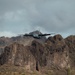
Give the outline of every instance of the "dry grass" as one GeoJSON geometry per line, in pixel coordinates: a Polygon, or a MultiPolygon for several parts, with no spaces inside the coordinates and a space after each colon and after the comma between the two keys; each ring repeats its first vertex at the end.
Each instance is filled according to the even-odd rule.
{"type": "Polygon", "coordinates": [[[39,71],[29,71],[24,68],[25,67],[20,67],[16,66],[18,67],[12,66],[0,66],[0,75],[61,75],[59,74],[63,75],[75,75],[75,70],[72,70],[68,69],[67,72],[69,73],[66,74],[65,71],[56,71],[50,70],[46,70],[39,72],[41,71],[37,72],[39,71]]]}
{"type": "Polygon", "coordinates": [[[43,75],[39,72],[35,71],[36,72],[31,71],[27,71],[24,67],[20,67],[10,66],[0,66],[0,75],[43,75]]]}

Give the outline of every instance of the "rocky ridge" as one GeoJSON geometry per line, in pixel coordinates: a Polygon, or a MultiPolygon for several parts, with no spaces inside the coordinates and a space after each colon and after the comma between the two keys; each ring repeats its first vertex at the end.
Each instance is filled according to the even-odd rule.
{"type": "Polygon", "coordinates": [[[61,35],[58,34],[52,37],[51,35],[48,39],[46,39],[44,43],[42,43],[35,39],[31,38],[30,37],[28,38],[23,37],[25,38],[22,37],[22,41],[21,42],[21,37],[16,40],[18,41],[13,41],[13,43],[11,39],[11,42],[4,46],[4,51],[1,53],[0,58],[0,64],[1,66],[7,64],[5,65],[10,65],[10,66],[12,65],[21,67],[25,67],[25,69],[30,70],[35,70],[39,71],[42,70],[46,69],[44,70],[58,69],[58,70],[70,68],[75,66],[75,61],[74,57],[75,53],[75,36],[70,36],[64,39],[61,35]],[[25,45],[26,42],[27,44],[27,40],[23,40],[25,39],[29,39],[29,38],[33,40],[32,41],[28,42],[30,43],[25,45]]]}

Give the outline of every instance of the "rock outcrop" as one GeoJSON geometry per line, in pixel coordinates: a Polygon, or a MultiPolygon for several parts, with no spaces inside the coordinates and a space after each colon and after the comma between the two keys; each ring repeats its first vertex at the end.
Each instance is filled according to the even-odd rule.
{"type": "Polygon", "coordinates": [[[28,48],[23,46],[22,44],[19,44],[15,42],[16,43],[11,44],[10,46],[6,46],[4,50],[4,52],[5,53],[1,54],[0,59],[0,63],[1,65],[6,64],[12,66],[10,65],[20,66],[24,67],[23,66],[27,69],[30,70],[31,69],[35,69],[35,65],[33,64],[36,64],[35,59],[31,53],[29,49],[28,51],[28,48]]]}
{"type": "Polygon", "coordinates": [[[75,36],[74,35],[70,35],[72,36],[67,36],[69,37],[65,38],[65,41],[69,49],[69,53],[70,61],[72,67],[75,67],[75,36]]]}
{"type": "Polygon", "coordinates": [[[1,54],[0,59],[0,64],[2,65],[6,64],[9,65],[22,66],[23,68],[23,65],[26,69],[33,70],[39,70],[41,67],[46,66],[46,58],[44,54],[45,50],[44,52],[44,46],[35,40],[33,41],[32,42],[31,46],[25,46],[21,44],[16,43],[16,42],[10,45],[5,47],[3,54],[1,54]]]}
{"type": "Polygon", "coordinates": [[[63,39],[61,35],[56,35],[53,37],[49,37],[46,42],[46,49],[48,53],[47,56],[48,54],[47,63],[48,68],[49,67],[54,66],[59,69],[60,68],[67,68],[69,65],[69,51],[67,50],[69,50],[67,45],[66,44],[64,39],[63,39]]]}
{"type": "Polygon", "coordinates": [[[10,38],[6,37],[0,37],[0,56],[3,52],[4,51],[4,47],[5,47],[11,44],[12,42],[12,40],[10,38]]]}
{"type": "Polygon", "coordinates": [[[33,42],[32,40],[32,43],[30,47],[30,51],[35,58],[36,60],[36,70],[42,69],[41,68],[46,66],[46,61],[47,63],[45,53],[45,45],[44,44],[40,44],[38,41],[34,40],[33,42]]]}
{"type": "MultiPolygon", "coordinates": [[[[24,67],[28,70],[37,70],[37,71],[45,69],[47,70],[48,69],[56,69],[60,70],[58,69],[70,68],[71,66],[75,66],[75,58],[74,60],[75,56],[74,58],[75,52],[75,36],[70,36],[64,39],[61,35],[57,34],[59,35],[52,36],[54,37],[48,37],[50,38],[46,39],[46,41],[42,43],[41,41],[40,43],[40,40],[33,39],[32,41],[29,40],[31,42],[27,43],[28,40],[27,40],[23,40],[27,37],[19,37],[16,41],[15,39],[17,38],[13,38],[13,42],[12,42],[4,47],[4,52],[2,52],[2,54],[0,56],[0,64],[1,66],[5,64],[8,65],[10,65],[11,67],[11,65],[24,67]]],[[[30,37],[28,38],[27,39],[31,39],[30,38],[30,37]]]]}

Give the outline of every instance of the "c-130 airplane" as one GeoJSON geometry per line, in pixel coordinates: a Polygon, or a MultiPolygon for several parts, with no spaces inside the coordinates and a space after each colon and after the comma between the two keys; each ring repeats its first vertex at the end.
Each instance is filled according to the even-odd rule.
{"type": "Polygon", "coordinates": [[[26,34],[23,36],[30,36],[36,39],[40,39],[44,36],[48,36],[53,34],[55,33],[47,34],[39,34],[35,33],[37,34],[26,34]]]}

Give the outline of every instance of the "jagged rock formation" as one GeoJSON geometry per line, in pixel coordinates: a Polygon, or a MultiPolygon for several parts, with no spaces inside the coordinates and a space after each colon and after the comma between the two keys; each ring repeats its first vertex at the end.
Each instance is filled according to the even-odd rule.
{"type": "Polygon", "coordinates": [[[16,43],[16,42],[10,45],[5,47],[3,54],[1,54],[0,59],[0,63],[1,65],[5,64],[9,65],[22,66],[26,67],[26,69],[30,69],[33,70],[31,69],[35,70],[39,70],[39,68],[46,65],[46,58],[44,54],[44,46],[38,42],[34,40],[31,45],[32,46],[25,46],[21,44],[16,43]]]}
{"type": "Polygon", "coordinates": [[[6,46],[4,50],[4,52],[5,53],[1,54],[0,59],[0,63],[1,65],[6,64],[12,66],[10,65],[21,66],[27,67],[25,68],[29,70],[30,69],[35,69],[35,65],[33,64],[36,64],[35,60],[33,56],[30,51],[29,49],[28,51],[28,48],[23,46],[22,44],[19,44],[15,42],[16,43],[11,44],[10,46],[6,46]]]}
{"type": "Polygon", "coordinates": [[[0,56],[0,64],[1,66],[5,64],[8,65],[10,65],[11,67],[11,65],[24,67],[28,70],[39,70],[37,71],[45,69],[47,70],[48,69],[56,69],[60,70],[58,69],[70,68],[71,66],[75,66],[75,61],[74,57],[75,53],[75,45],[74,47],[75,41],[75,36],[70,36],[64,39],[61,35],[57,34],[59,35],[52,36],[54,37],[49,37],[45,42],[41,43],[39,39],[39,41],[35,39],[36,40],[32,39],[34,38],[28,37],[29,38],[21,36],[17,38],[18,37],[14,38],[15,37],[11,38],[11,44],[9,40],[8,39],[8,44],[4,46],[4,52],[2,52],[2,54],[0,56]],[[30,40],[27,40],[28,39],[30,40]]]}
{"type": "Polygon", "coordinates": [[[45,45],[44,44],[40,44],[38,41],[34,40],[33,42],[32,40],[32,43],[30,47],[30,51],[35,58],[36,60],[36,70],[40,70],[39,69],[46,66],[46,61],[47,63],[45,53],[45,45]]]}
{"type": "Polygon", "coordinates": [[[66,38],[65,39],[67,46],[68,44],[69,52],[70,62],[72,67],[74,67],[75,65],[75,36],[74,35],[70,35],[72,36],[69,36],[66,38]]]}
{"type": "Polygon", "coordinates": [[[12,43],[12,40],[10,38],[6,37],[0,37],[0,56],[2,52],[3,54],[4,48],[4,47],[12,43]]]}
{"type": "Polygon", "coordinates": [[[46,42],[46,49],[48,53],[47,56],[48,54],[47,63],[48,68],[49,67],[54,66],[59,69],[60,68],[65,68],[69,66],[69,54],[68,47],[65,42],[61,35],[56,35],[53,37],[49,37],[46,42]]]}

